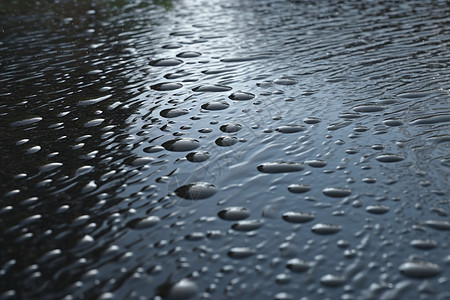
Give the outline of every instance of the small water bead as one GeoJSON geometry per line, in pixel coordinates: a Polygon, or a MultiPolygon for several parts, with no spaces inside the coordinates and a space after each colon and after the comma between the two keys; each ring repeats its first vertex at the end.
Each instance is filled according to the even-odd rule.
{"type": "Polygon", "coordinates": [[[160,59],[154,60],[149,63],[152,66],[162,67],[171,66],[175,66],[183,63],[183,61],[179,59],[173,58],[164,58],[160,59]]]}
{"type": "Polygon", "coordinates": [[[303,163],[297,162],[267,162],[262,164],[257,167],[258,171],[262,172],[263,173],[277,173],[296,172],[301,171],[305,168],[304,167],[303,163]]]}
{"type": "Polygon", "coordinates": [[[194,150],[200,146],[200,142],[198,140],[190,138],[176,138],[178,139],[170,140],[162,144],[162,148],[163,147],[167,150],[177,152],[181,152],[194,150]]]}
{"type": "Polygon", "coordinates": [[[228,98],[232,100],[243,101],[250,100],[256,97],[254,96],[256,95],[247,92],[237,91],[229,96],[228,98]]]}
{"type": "Polygon", "coordinates": [[[290,294],[285,292],[280,292],[275,295],[274,300],[291,300],[295,298],[290,294]]]}
{"type": "Polygon", "coordinates": [[[249,231],[253,231],[258,229],[263,226],[263,222],[261,220],[257,219],[252,219],[254,220],[242,220],[235,223],[231,226],[232,229],[238,231],[245,231],[245,232],[249,231]]]}
{"type": "Polygon", "coordinates": [[[307,263],[309,262],[296,258],[294,258],[287,261],[286,266],[290,271],[298,273],[307,271],[310,267],[310,263],[307,263]]]}
{"type": "Polygon", "coordinates": [[[353,110],[356,112],[361,112],[365,113],[370,112],[376,112],[383,111],[385,108],[382,106],[376,103],[367,103],[365,104],[359,105],[354,107],[353,110]]]}
{"type": "Polygon", "coordinates": [[[163,151],[165,148],[161,146],[150,146],[143,149],[143,151],[147,153],[154,153],[163,151]]]}
{"type": "Polygon", "coordinates": [[[89,121],[85,123],[84,123],[83,127],[87,128],[99,126],[101,124],[106,120],[104,119],[98,118],[100,119],[94,119],[89,121]]]}
{"type": "Polygon", "coordinates": [[[180,83],[172,82],[162,82],[164,83],[159,83],[151,86],[149,87],[153,90],[160,91],[170,91],[174,90],[179,89],[184,86],[180,83]]]}
{"type": "Polygon", "coordinates": [[[173,118],[188,114],[190,112],[186,109],[178,108],[173,108],[171,109],[165,109],[160,112],[160,114],[162,117],[169,118],[173,118]]]}
{"type": "Polygon", "coordinates": [[[202,109],[214,111],[227,109],[230,105],[230,104],[224,101],[213,101],[205,103],[201,107],[202,109]]]}
{"type": "Polygon", "coordinates": [[[210,133],[214,130],[211,128],[202,128],[197,131],[200,133],[205,133],[203,134],[210,133]]]}
{"type": "Polygon", "coordinates": [[[273,81],[275,84],[288,86],[289,85],[294,85],[298,83],[298,81],[292,78],[286,77],[282,77],[273,81]]]}
{"type": "Polygon", "coordinates": [[[185,236],[185,240],[192,241],[198,241],[204,239],[205,235],[203,232],[193,232],[185,236]]]}
{"type": "Polygon", "coordinates": [[[400,126],[404,124],[402,120],[396,119],[386,119],[388,120],[384,120],[383,123],[384,125],[392,127],[396,126],[400,126]]]}
{"type": "Polygon", "coordinates": [[[229,207],[219,211],[218,215],[221,219],[229,221],[237,221],[245,219],[249,217],[250,213],[250,212],[247,208],[243,207],[229,207]]]}
{"type": "Polygon", "coordinates": [[[321,122],[322,120],[320,118],[316,117],[307,117],[303,119],[303,122],[307,124],[316,124],[321,122]]]}
{"type": "Polygon", "coordinates": [[[186,155],[187,160],[191,162],[202,162],[208,160],[210,157],[210,153],[206,151],[194,151],[196,152],[192,152],[186,155]]]}
{"type": "Polygon", "coordinates": [[[326,166],[327,165],[327,161],[323,160],[316,159],[312,159],[310,160],[306,160],[305,163],[306,164],[311,167],[317,168],[321,168],[326,166]]]}
{"type": "Polygon", "coordinates": [[[427,226],[435,229],[442,230],[450,230],[450,222],[442,220],[427,220],[423,223],[427,226]]]}
{"type": "Polygon", "coordinates": [[[340,231],[343,228],[339,225],[333,224],[329,224],[320,223],[316,224],[311,228],[311,231],[317,234],[325,235],[334,234],[340,231]]]}
{"type": "Polygon", "coordinates": [[[237,132],[241,130],[242,129],[242,125],[234,123],[227,123],[229,124],[225,124],[219,127],[222,132],[231,133],[237,132]]]}
{"type": "Polygon", "coordinates": [[[403,160],[406,159],[402,156],[395,154],[390,153],[387,153],[379,155],[376,158],[376,160],[381,162],[388,163],[398,162],[403,160]]]}
{"type": "Polygon", "coordinates": [[[231,146],[237,143],[238,141],[239,140],[235,137],[229,136],[224,136],[217,138],[215,141],[216,145],[223,147],[226,147],[231,146]]]}
{"type": "Polygon", "coordinates": [[[311,190],[311,186],[310,185],[298,184],[292,184],[288,186],[288,188],[289,192],[294,193],[305,193],[311,190]]]}
{"type": "Polygon", "coordinates": [[[247,247],[233,247],[235,248],[231,248],[227,254],[228,256],[232,258],[241,259],[249,257],[255,254],[256,252],[253,248],[247,247]]]}
{"type": "Polygon", "coordinates": [[[200,52],[190,51],[186,51],[182,52],[176,55],[177,57],[186,58],[193,58],[198,57],[202,55],[200,52]]]}
{"type": "Polygon", "coordinates": [[[286,126],[281,126],[277,128],[276,127],[276,131],[283,133],[294,133],[298,132],[303,131],[306,129],[306,126],[302,125],[284,125],[286,126]]]}
{"type": "Polygon", "coordinates": [[[366,207],[366,211],[373,214],[383,214],[387,213],[390,209],[388,206],[382,205],[371,205],[366,207]]]}
{"type": "Polygon", "coordinates": [[[43,118],[39,116],[35,116],[37,117],[34,117],[18,121],[11,123],[10,126],[14,127],[25,126],[29,125],[34,124],[42,120],[43,118]]]}
{"type": "Polygon", "coordinates": [[[195,92],[226,92],[232,90],[232,87],[216,84],[206,84],[204,85],[198,86],[193,88],[192,90],[195,92]]]}
{"type": "Polygon", "coordinates": [[[326,196],[338,198],[342,197],[346,197],[350,195],[351,193],[351,189],[346,188],[334,187],[328,187],[323,189],[323,194],[327,195],[326,196]]]}
{"type": "Polygon", "coordinates": [[[147,216],[149,217],[137,218],[132,220],[127,223],[127,226],[133,229],[146,229],[154,226],[160,222],[160,218],[157,216],[147,216]]]}
{"type": "Polygon", "coordinates": [[[440,274],[441,272],[441,268],[436,264],[430,262],[420,261],[415,261],[411,262],[407,262],[403,264],[399,267],[400,272],[404,275],[409,277],[416,278],[429,278],[434,277],[440,274]]]}
{"type": "Polygon", "coordinates": [[[175,191],[175,194],[180,197],[185,199],[194,200],[203,199],[208,198],[214,195],[217,191],[217,189],[213,184],[205,182],[197,182],[189,184],[178,187],[175,191]]]}
{"type": "Polygon", "coordinates": [[[436,248],[438,245],[436,241],[435,240],[427,239],[415,239],[410,242],[410,245],[415,248],[420,249],[427,250],[436,248]]]}
{"type": "Polygon", "coordinates": [[[323,285],[331,287],[337,287],[342,285],[345,284],[346,280],[347,279],[343,276],[336,275],[332,274],[326,274],[321,278],[320,283],[323,285]]]}
{"type": "Polygon", "coordinates": [[[372,184],[373,184],[377,182],[377,179],[372,177],[366,177],[361,180],[365,183],[372,184]]]}
{"type": "Polygon", "coordinates": [[[374,144],[373,146],[372,144],[372,149],[375,150],[383,150],[384,148],[384,146],[380,144],[374,144]]]}
{"type": "Polygon", "coordinates": [[[302,212],[290,211],[283,214],[282,219],[288,222],[293,223],[305,223],[310,221],[314,219],[315,217],[316,216],[312,213],[302,212]]]}

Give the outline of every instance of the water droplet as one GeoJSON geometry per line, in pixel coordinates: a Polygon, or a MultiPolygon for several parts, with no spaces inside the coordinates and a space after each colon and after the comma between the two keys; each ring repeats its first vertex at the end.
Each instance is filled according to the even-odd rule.
{"type": "Polygon", "coordinates": [[[210,153],[206,151],[194,151],[196,152],[192,152],[186,155],[187,160],[191,162],[201,162],[205,161],[210,158],[210,153]]]}
{"type": "Polygon", "coordinates": [[[143,151],[147,153],[154,153],[159,152],[164,150],[164,147],[160,146],[150,146],[143,149],[143,151]]]}
{"type": "Polygon", "coordinates": [[[230,106],[227,102],[223,101],[213,101],[205,103],[201,107],[202,109],[215,111],[218,110],[222,110],[226,109],[230,106]]]}
{"type": "Polygon", "coordinates": [[[259,229],[263,224],[263,222],[262,221],[258,219],[253,219],[255,220],[243,220],[235,223],[230,227],[234,230],[239,231],[251,231],[259,229]]]}
{"type": "Polygon", "coordinates": [[[402,120],[396,119],[386,119],[388,120],[384,120],[383,123],[384,125],[393,127],[396,126],[400,126],[404,124],[402,120]]]}
{"type": "Polygon", "coordinates": [[[274,83],[280,85],[294,85],[298,83],[298,81],[292,78],[286,77],[282,77],[279,79],[274,80],[274,83]]]}
{"type": "Polygon", "coordinates": [[[98,118],[100,119],[94,119],[89,121],[85,123],[84,123],[83,127],[87,128],[94,127],[98,126],[104,122],[104,119],[98,118]]]}
{"type": "Polygon", "coordinates": [[[232,258],[241,259],[249,257],[255,254],[256,253],[255,250],[249,247],[234,247],[233,249],[232,247],[228,253],[228,256],[232,258]]]}
{"type": "Polygon", "coordinates": [[[296,184],[292,184],[288,186],[288,190],[292,193],[305,193],[311,190],[311,186],[310,185],[296,184]]]}
{"type": "Polygon", "coordinates": [[[324,189],[323,190],[323,194],[327,195],[326,196],[339,198],[340,197],[346,197],[350,195],[351,193],[351,189],[346,188],[334,187],[328,187],[324,189]]]}
{"type": "Polygon", "coordinates": [[[374,103],[366,103],[368,104],[364,104],[356,106],[352,109],[356,112],[377,112],[381,111],[385,109],[384,107],[378,104],[374,103]]]}
{"type": "Polygon", "coordinates": [[[442,230],[450,230],[450,222],[441,220],[427,220],[423,223],[427,226],[435,229],[442,230]]]}
{"type": "Polygon", "coordinates": [[[237,143],[238,141],[239,140],[235,137],[229,136],[223,136],[216,139],[215,142],[218,146],[224,147],[231,146],[237,143]]]}
{"type": "Polygon", "coordinates": [[[331,287],[335,287],[340,286],[344,284],[346,280],[345,277],[337,275],[329,274],[327,274],[323,276],[320,281],[323,285],[331,287]]]}
{"type": "Polygon", "coordinates": [[[293,272],[303,272],[307,271],[310,267],[310,264],[307,262],[303,260],[297,258],[293,258],[293,259],[288,260],[286,264],[286,267],[293,272]]]}
{"type": "Polygon", "coordinates": [[[199,86],[198,86],[192,89],[195,92],[224,92],[232,90],[232,87],[216,84],[207,84],[199,86]]]}
{"type": "Polygon", "coordinates": [[[154,160],[153,158],[149,157],[139,157],[135,159],[131,162],[132,167],[133,166],[143,166],[148,164],[154,160]]]}
{"type": "Polygon", "coordinates": [[[190,51],[186,51],[182,52],[176,55],[177,57],[186,58],[193,58],[198,57],[202,55],[200,52],[190,51]]]}
{"type": "Polygon", "coordinates": [[[316,117],[307,117],[303,119],[303,122],[307,124],[313,124],[320,123],[322,120],[320,118],[316,117]]]}
{"type": "Polygon", "coordinates": [[[228,98],[232,100],[243,101],[247,100],[251,100],[251,99],[255,98],[255,95],[247,92],[237,91],[229,96],[228,98]]]}
{"type": "Polygon", "coordinates": [[[186,199],[195,200],[200,199],[204,199],[212,196],[217,192],[217,188],[212,184],[204,182],[197,182],[189,184],[178,187],[175,191],[175,194],[180,197],[186,199]]]}
{"type": "Polygon", "coordinates": [[[259,171],[263,173],[276,173],[295,172],[302,171],[304,168],[303,163],[297,162],[267,162],[262,164],[257,167],[258,171],[259,171]]]}
{"type": "Polygon", "coordinates": [[[18,121],[11,123],[10,126],[15,127],[21,126],[25,126],[33,124],[38,122],[42,120],[42,117],[37,116],[35,117],[34,117],[18,121]]]}
{"type": "Polygon", "coordinates": [[[154,60],[150,62],[150,65],[153,66],[161,67],[170,66],[175,66],[180,64],[184,62],[183,61],[179,59],[173,58],[161,58],[163,59],[154,60]]]}
{"type": "Polygon", "coordinates": [[[219,127],[222,132],[231,133],[239,131],[242,129],[242,125],[234,123],[227,123],[229,124],[225,124],[219,127]]]}
{"type": "Polygon", "coordinates": [[[178,108],[173,108],[171,109],[165,109],[160,112],[160,115],[163,117],[168,118],[172,118],[188,114],[190,112],[186,109],[178,108]]]}
{"type": "Polygon", "coordinates": [[[158,216],[147,216],[149,217],[137,218],[132,220],[127,223],[127,226],[134,229],[145,229],[153,226],[159,223],[160,219],[158,216]]]}
{"type": "Polygon", "coordinates": [[[416,261],[412,262],[407,262],[403,264],[399,267],[400,272],[404,275],[409,277],[418,278],[427,278],[434,277],[440,274],[441,272],[441,268],[437,265],[433,263],[422,261],[416,261]]]}
{"type": "Polygon", "coordinates": [[[284,220],[291,223],[303,223],[308,222],[314,219],[315,217],[314,213],[300,212],[289,211],[289,212],[284,213],[282,217],[283,219],[284,220]]]}
{"type": "Polygon", "coordinates": [[[174,284],[171,288],[168,297],[169,299],[180,300],[188,299],[196,295],[198,291],[198,289],[196,283],[188,279],[182,279],[174,284]]]}
{"type": "Polygon", "coordinates": [[[334,234],[340,231],[343,228],[339,225],[331,224],[317,223],[319,224],[315,224],[311,229],[314,233],[323,235],[334,234]]]}
{"type": "Polygon", "coordinates": [[[384,214],[388,212],[389,211],[389,207],[384,205],[371,205],[366,207],[366,211],[373,214],[384,214]]]}
{"type": "Polygon", "coordinates": [[[55,163],[51,163],[41,166],[40,169],[41,172],[46,172],[51,171],[62,166],[64,164],[57,162],[53,162],[55,163]]]}
{"type": "Polygon", "coordinates": [[[387,153],[379,155],[376,158],[378,161],[387,163],[398,162],[404,160],[405,158],[399,155],[390,153],[387,153]]]}
{"type": "Polygon", "coordinates": [[[311,160],[309,160],[305,161],[306,164],[311,167],[317,168],[321,168],[326,166],[327,165],[327,161],[323,160],[313,159],[311,160]]]}
{"type": "Polygon", "coordinates": [[[281,126],[277,128],[276,127],[276,131],[283,133],[294,133],[298,132],[303,131],[306,129],[306,126],[302,125],[284,125],[286,126],[281,126]]]}
{"type": "Polygon", "coordinates": [[[410,245],[415,248],[420,249],[427,250],[432,249],[437,247],[437,242],[433,240],[429,239],[415,239],[410,242],[410,245]]]}
{"type": "Polygon", "coordinates": [[[184,86],[180,83],[172,82],[165,82],[163,83],[159,83],[151,86],[150,88],[157,91],[170,91],[178,89],[184,86]]]}
{"type": "Polygon", "coordinates": [[[414,120],[409,123],[409,124],[414,125],[426,125],[439,123],[446,122],[450,122],[450,114],[436,114],[434,115],[424,116],[420,118],[414,120]]]}
{"type": "Polygon", "coordinates": [[[194,150],[200,146],[200,142],[197,140],[190,138],[176,138],[178,139],[170,140],[162,144],[163,147],[167,150],[177,152],[181,152],[194,150]]]}
{"type": "Polygon", "coordinates": [[[236,221],[245,219],[249,217],[250,213],[250,212],[247,208],[243,207],[229,207],[219,211],[218,215],[221,219],[229,221],[236,221]]]}

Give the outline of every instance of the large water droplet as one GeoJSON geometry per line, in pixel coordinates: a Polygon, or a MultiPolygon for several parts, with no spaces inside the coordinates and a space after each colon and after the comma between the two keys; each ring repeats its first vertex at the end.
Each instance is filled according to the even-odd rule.
{"type": "Polygon", "coordinates": [[[174,66],[183,63],[183,61],[179,59],[173,58],[161,58],[163,59],[154,60],[149,63],[150,65],[159,67],[170,66],[174,66]]]}
{"type": "Polygon", "coordinates": [[[378,104],[374,103],[369,103],[360,105],[354,107],[353,110],[357,112],[378,112],[384,110],[384,107],[378,104]]]}
{"type": "Polygon", "coordinates": [[[177,57],[186,58],[193,58],[198,57],[202,55],[200,52],[190,51],[186,51],[182,52],[176,55],[177,57]]]}
{"type": "Polygon", "coordinates": [[[163,117],[168,118],[172,118],[188,114],[190,112],[186,109],[178,108],[173,108],[171,109],[165,109],[160,112],[160,115],[163,117]]]}
{"type": "Polygon", "coordinates": [[[232,87],[216,84],[208,84],[204,85],[198,86],[192,89],[195,92],[224,92],[232,90],[232,87]]]}
{"type": "Polygon", "coordinates": [[[212,196],[217,192],[217,188],[212,184],[205,182],[197,182],[189,184],[178,187],[175,191],[175,194],[180,197],[186,199],[195,200],[200,199],[204,199],[212,196]]]}
{"type": "Polygon", "coordinates": [[[252,231],[260,228],[263,224],[264,223],[260,220],[256,219],[252,220],[243,220],[235,223],[230,227],[234,230],[239,231],[252,231]]]}
{"type": "Polygon", "coordinates": [[[377,156],[376,159],[377,160],[381,162],[389,163],[396,162],[404,160],[404,157],[401,156],[396,154],[386,153],[387,154],[382,154],[377,156]]]}
{"type": "Polygon", "coordinates": [[[416,240],[412,240],[410,243],[411,246],[416,248],[425,250],[432,249],[437,247],[437,242],[433,240],[429,239],[414,239],[416,240]]]}
{"type": "Polygon", "coordinates": [[[315,217],[315,215],[311,213],[303,212],[297,212],[292,211],[284,213],[282,217],[285,221],[293,223],[303,223],[308,222],[314,219],[315,217]]]}
{"type": "Polygon", "coordinates": [[[343,228],[339,225],[318,223],[319,224],[316,224],[311,228],[312,232],[316,233],[317,234],[327,235],[330,234],[334,234],[340,231],[343,228]]]}
{"type": "Polygon", "coordinates": [[[371,205],[366,207],[366,211],[373,214],[384,214],[388,212],[389,211],[389,207],[384,205],[371,205]]]}
{"type": "Polygon", "coordinates": [[[306,129],[306,126],[302,125],[284,125],[286,126],[281,126],[277,128],[276,127],[276,131],[283,133],[294,133],[298,132],[303,131],[306,129]]]}
{"type": "Polygon", "coordinates": [[[412,277],[415,278],[427,278],[434,277],[440,274],[441,272],[441,268],[437,265],[433,263],[422,261],[416,261],[412,262],[407,262],[403,264],[399,267],[400,272],[406,276],[412,277]]]}
{"type": "Polygon", "coordinates": [[[239,140],[235,137],[229,136],[223,136],[216,139],[215,142],[218,146],[224,147],[231,146],[237,143],[238,141],[239,140]]]}
{"type": "Polygon", "coordinates": [[[222,110],[226,109],[230,106],[227,102],[223,101],[213,101],[205,103],[201,107],[202,109],[215,111],[218,110],[222,110]]]}
{"type": "Polygon", "coordinates": [[[33,124],[38,122],[42,120],[42,117],[38,116],[37,116],[35,117],[34,117],[18,121],[11,123],[10,126],[16,127],[20,126],[24,126],[33,124]]]}
{"type": "Polygon", "coordinates": [[[188,299],[196,295],[198,289],[196,283],[188,279],[182,279],[171,287],[168,298],[171,299],[177,300],[181,300],[188,299]]]}
{"type": "Polygon", "coordinates": [[[292,78],[286,77],[282,77],[273,81],[275,82],[273,83],[280,85],[294,85],[298,83],[298,81],[292,78]]]}
{"type": "Polygon", "coordinates": [[[238,91],[232,94],[228,97],[229,99],[241,101],[250,100],[256,97],[254,96],[256,95],[246,92],[238,91]]]}
{"type": "Polygon", "coordinates": [[[176,138],[178,139],[171,140],[164,143],[161,145],[167,150],[177,152],[181,152],[194,150],[200,146],[200,142],[197,140],[189,138],[176,138]]]}
{"type": "Polygon", "coordinates": [[[327,274],[323,276],[320,281],[321,283],[322,284],[326,286],[335,287],[340,286],[344,284],[346,280],[345,277],[337,275],[331,274],[327,274]]]}
{"type": "Polygon", "coordinates": [[[169,91],[178,89],[184,86],[180,83],[172,82],[162,82],[164,83],[159,83],[151,86],[150,88],[157,91],[169,91]]]}
{"type": "Polygon", "coordinates": [[[255,254],[256,253],[255,250],[249,247],[234,247],[233,249],[232,247],[228,253],[228,255],[229,257],[234,258],[241,259],[249,257],[255,254]]]}
{"type": "Polygon", "coordinates": [[[323,160],[314,159],[310,160],[305,161],[306,164],[311,167],[318,168],[325,167],[327,165],[327,161],[323,160]]]}
{"type": "Polygon", "coordinates": [[[427,220],[423,223],[427,226],[435,229],[442,230],[450,230],[450,222],[441,220],[427,220]]]}
{"type": "Polygon", "coordinates": [[[191,162],[201,162],[205,161],[210,158],[210,156],[209,152],[205,151],[195,151],[197,152],[192,152],[186,155],[187,160],[191,162]]]}
{"type": "Polygon", "coordinates": [[[159,223],[160,219],[158,216],[150,216],[142,218],[137,218],[132,220],[127,223],[127,226],[134,229],[145,229],[153,226],[159,223]]]}
{"type": "Polygon", "coordinates": [[[265,173],[275,173],[294,172],[300,171],[304,170],[303,163],[297,162],[267,162],[262,164],[257,167],[258,171],[265,173]]]}
{"type": "Polygon", "coordinates": [[[310,264],[307,262],[303,260],[297,258],[293,258],[293,259],[288,260],[286,264],[286,267],[293,272],[303,272],[307,271],[310,267],[310,264]]]}
{"type": "Polygon", "coordinates": [[[218,216],[222,219],[230,221],[236,221],[245,219],[250,216],[250,212],[247,208],[243,207],[229,207],[219,211],[218,216]]]}
{"type": "Polygon", "coordinates": [[[327,195],[326,196],[338,198],[341,197],[346,197],[350,195],[351,193],[351,189],[347,188],[333,187],[328,187],[323,189],[323,194],[327,195]]]}
{"type": "Polygon", "coordinates": [[[288,186],[288,190],[292,193],[305,193],[311,190],[311,186],[310,185],[296,184],[292,184],[288,186]]]}
{"type": "Polygon", "coordinates": [[[222,132],[231,133],[239,131],[242,129],[242,125],[234,123],[227,123],[229,124],[225,124],[219,127],[222,132]]]}

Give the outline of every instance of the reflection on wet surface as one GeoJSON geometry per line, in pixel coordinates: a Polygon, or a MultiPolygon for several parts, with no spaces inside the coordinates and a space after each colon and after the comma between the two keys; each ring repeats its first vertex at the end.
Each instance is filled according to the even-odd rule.
{"type": "Polygon", "coordinates": [[[0,299],[247,299],[450,299],[449,212],[450,123],[449,76],[450,9],[445,1],[410,1],[399,3],[352,1],[153,1],[17,1],[0,2],[0,123],[3,129],[1,138],[0,263],[0,299]]]}

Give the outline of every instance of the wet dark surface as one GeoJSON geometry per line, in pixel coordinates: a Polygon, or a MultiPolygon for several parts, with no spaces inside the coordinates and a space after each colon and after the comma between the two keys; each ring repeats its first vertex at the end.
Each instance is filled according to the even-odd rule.
{"type": "Polygon", "coordinates": [[[450,129],[449,78],[450,8],[445,1],[240,1],[57,1],[6,1],[0,2],[0,121],[1,127],[0,212],[0,299],[303,299],[450,299],[449,206],[450,129]]]}

